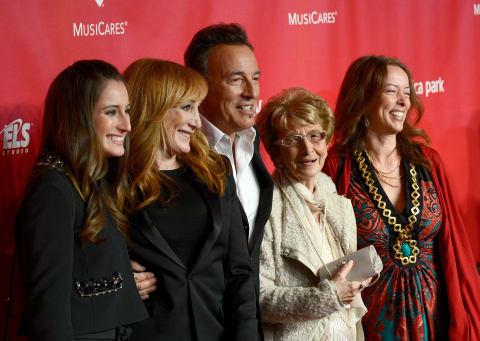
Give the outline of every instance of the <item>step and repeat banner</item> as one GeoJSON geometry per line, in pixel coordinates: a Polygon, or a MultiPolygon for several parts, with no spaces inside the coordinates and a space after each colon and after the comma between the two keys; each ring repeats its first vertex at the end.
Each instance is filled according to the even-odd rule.
{"type": "MultiPolygon", "coordinates": [[[[243,0],[174,0],[75,0],[11,1],[1,0],[0,29],[0,62],[3,78],[0,88],[0,192],[1,227],[0,232],[0,309],[3,322],[13,248],[13,223],[27,179],[39,150],[42,126],[42,105],[49,84],[62,69],[80,59],[103,59],[123,70],[134,60],[144,57],[153,57],[183,63],[183,52],[194,34],[204,26],[221,22],[235,22],[244,25],[254,48],[262,74],[260,104],[284,88],[300,85],[323,97],[334,107],[339,87],[346,70],[353,60],[363,55],[378,54],[400,58],[411,70],[415,79],[415,88],[425,106],[425,115],[421,125],[432,138],[432,146],[437,149],[443,158],[478,261],[480,257],[480,174],[480,4],[480,0],[367,0],[243,0]]],[[[14,320],[20,313],[19,304],[14,303],[14,320]]],[[[263,152],[267,164],[272,171],[272,163],[263,152]]],[[[13,335],[13,325],[9,340],[22,339],[13,335]]],[[[20,291],[19,284],[15,282],[14,291],[20,291]]]]}

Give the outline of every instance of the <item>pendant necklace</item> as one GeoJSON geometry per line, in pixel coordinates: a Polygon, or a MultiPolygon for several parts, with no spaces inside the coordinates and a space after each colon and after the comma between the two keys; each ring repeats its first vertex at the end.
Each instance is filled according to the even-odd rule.
{"type": "Polygon", "coordinates": [[[365,182],[370,194],[373,195],[373,200],[377,203],[377,207],[397,234],[393,248],[394,258],[401,261],[402,265],[414,264],[417,260],[417,256],[420,252],[418,245],[418,241],[414,239],[411,233],[417,220],[417,216],[420,212],[419,208],[420,204],[418,200],[420,196],[419,191],[420,188],[417,182],[417,173],[413,163],[409,162],[410,168],[409,172],[411,176],[413,190],[411,193],[412,202],[413,206],[410,210],[411,214],[408,218],[408,224],[403,227],[397,221],[396,217],[391,215],[391,210],[386,208],[386,203],[383,199],[382,195],[378,192],[379,188],[375,186],[374,181],[371,177],[371,173],[367,168],[366,160],[360,149],[355,149],[354,154],[359,165],[359,168],[362,173],[361,175],[365,182]]]}

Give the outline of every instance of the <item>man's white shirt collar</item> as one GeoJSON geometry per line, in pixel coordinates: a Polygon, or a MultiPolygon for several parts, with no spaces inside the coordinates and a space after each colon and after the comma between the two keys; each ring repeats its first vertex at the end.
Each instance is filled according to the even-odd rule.
{"type": "MultiPolygon", "coordinates": [[[[217,148],[217,146],[222,139],[227,138],[230,140],[230,136],[226,134],[219,129],[215,126],[202,115],[200,115],[201,123],[201,130],[205,135],[211,147],[215,149],[217,148]]],[[[236,133],[237,136],[244,139],[252,144],[252,148],[253,150],[253,145],[256,135],[256,130],[252,127],[236,133]]]]}
{"type": "Polygon", "coordinates": [[[256,135],[256,130],[252,127],[236,133],[234,144],[232,142],[229,135],[224,133],[205,118],[204,116],[200,115],[202,125],[201,130],[205,135],[211,147],[218,153],[226,156],[229,160],[231,164],[234,178],[237,186],[237,194],[247,216],[249,223],[249,241],[252,234],[257,213],[260,197],[260,187],[251,163],[254,152],[254,142],[256,135]]]}

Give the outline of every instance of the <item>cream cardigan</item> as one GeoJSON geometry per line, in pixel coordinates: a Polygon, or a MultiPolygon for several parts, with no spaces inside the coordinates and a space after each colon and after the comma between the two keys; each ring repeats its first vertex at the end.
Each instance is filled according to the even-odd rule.
{"type": "MultiPolygon", "coordinates": [[[[265,227],[265,232],[260,255],[260,304],[266,341],[307,341],[315,339],[322,335],[331,314],[339,311],[345,307],[340,300],[333,282],[329,279],[319,280],[317,276],[318,270],[322,265],[307,233],[299,222],[289,202],[280,188],[277,179],[274,189],[271,215],[265,227]]],[[[350,200],[338,195],[334,184],[328,176],[320,172],[316,177],[318,190],[322,191],[328,203],[326,219],[339,241],[344,254],[348,254],[356,250],[356,223],[350,200]]],[[[291,185],[284,183],[282,188],[292,200],[294,205],[302,205],[291,185]]],[[[356,324],[357,340],[364,340],[361,320],[356,324]]],[[[355,302],[364,307],[359,294],[355,302]]]]}

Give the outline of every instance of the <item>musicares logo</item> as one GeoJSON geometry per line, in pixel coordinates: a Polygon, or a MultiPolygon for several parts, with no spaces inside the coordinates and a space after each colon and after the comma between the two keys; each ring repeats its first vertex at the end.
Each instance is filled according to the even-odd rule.
{"type": "Polygon", "coordinates": [[[337,11],[323,12],[312,11],[312,12],[299,13],[293,12],[294,13],[288,12],[288,22],[289,26],[292,25],[305,25],[334,24],[338,13],[337,11]]]}
{"type": "MultiPolygon", "coordinates": [[[[73,37],[83,37],[81,38],[90,37],[105,36],[124,35],[126,34],[126,30],[128,26],[128,21],[124,20],[120,21],[105,21],[101,20],[96,22],[90,23],[79,22],[77,23],[73,22],[73,37]]],[[[98,6],[104,8],[104,0],[95,0],[98,6]]]]}

